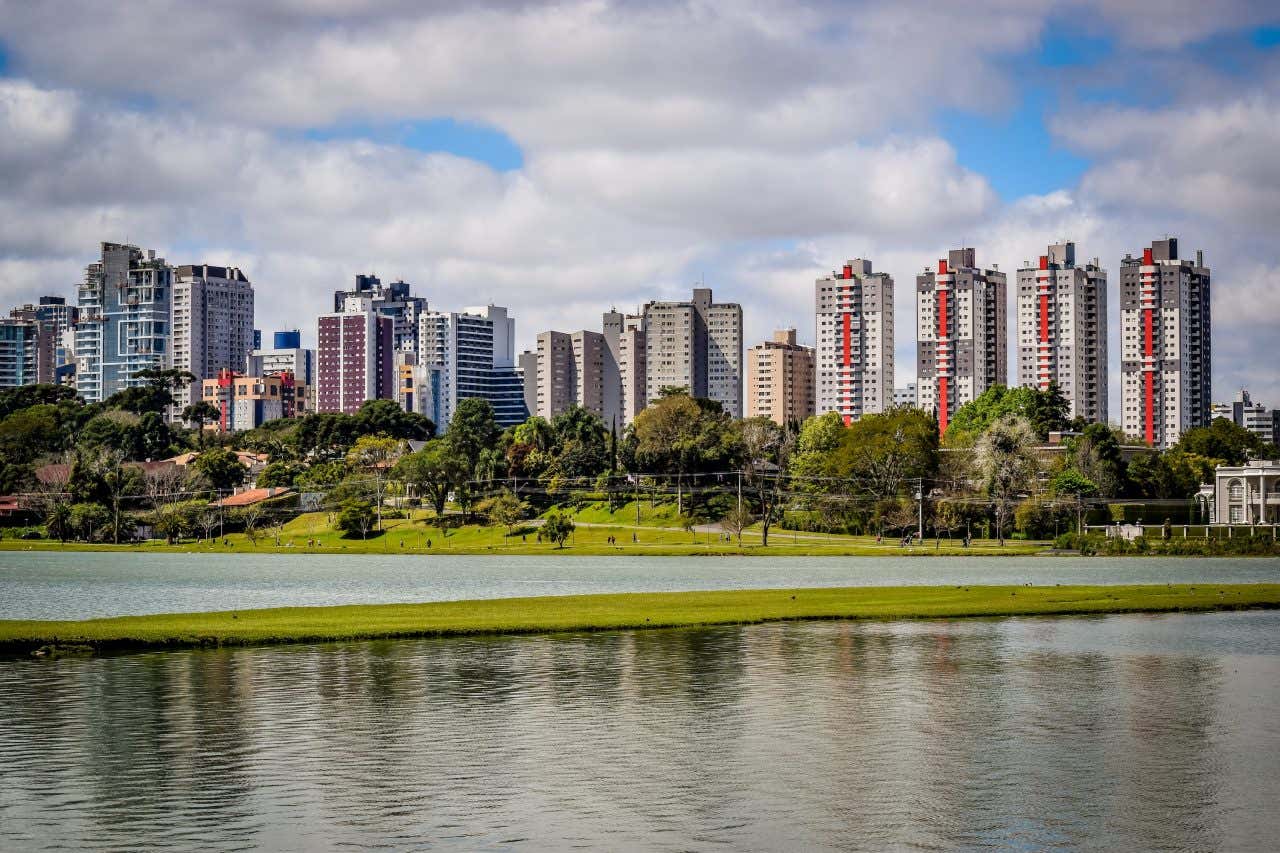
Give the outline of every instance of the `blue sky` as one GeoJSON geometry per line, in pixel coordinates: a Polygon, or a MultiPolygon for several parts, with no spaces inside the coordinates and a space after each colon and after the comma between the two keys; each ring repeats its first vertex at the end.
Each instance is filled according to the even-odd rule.
{"type": "Polygon", "coordinates": [[[352,123],[312,129],[306,132],[305,137],[316,140],[341,139],[366,139],[387,144],[394,144],[425,152],[445,152],[484,163],[500,171],[509,171],[521,168],[524,162],[522,150],[509,136],[497,129],[480,124],[444,118],[383,124],[352,123]]]}

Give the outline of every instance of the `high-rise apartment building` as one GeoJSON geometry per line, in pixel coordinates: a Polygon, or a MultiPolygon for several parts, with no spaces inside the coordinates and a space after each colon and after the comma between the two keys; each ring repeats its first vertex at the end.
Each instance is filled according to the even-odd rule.
{"type": "Polygon", "coordinates": [[[344,301],[343,311],[322,315],[318,319],[315,408],[320,413],[338,412],[356,414],[365,401],[377,399],[395,399],[393,320],[375,313],[368,298],[350,297],[344,301]]]}
{"type": "Polygon", "coordinates": [[[871,260],[855,259],[844,264],[842,270],[815,281],[816,409],[817,413],[838,412],[846,424],[866,414],[883,412],[893,405],[894,373],[894,281],[887,273],[873,273],[871,260]]]}
{"type": "MultiPolygon", "coordinates": [[[[56,364],[57,338],[54,333],[54,324],[40,319],[35,307],[29,304],[10,310],[10,321],[14,323],[29,323],[33,329],[21,334],[15,333],[16,326],[7,332],[11,345],[20,342],[23,350],[30,350],[35,359],[34,373],[28,373],[21,364],[0,364],[0,372],[10,374],[8,368],[12,367],[26,378],[25,384],[54,382],[56,364]]],[[[0,385],[9,380],[10,376],[0,377],[0,385]]]]}
{"type": "Polygon", "coordinates": [[[1143,250],[1141,259],[1127,255],[1121,262],[1121,311],[1122,429],[1156,448],[1170,448],[1186,430],[1208,424],[1211,404],[1211,352],[1210,271],[1203,262],[1203,251],[1197,251],[1194,260],[1179,258],[1177,238],[1165,238],[1143,250]]]}
{"type": "Polygon", "coordinates": [[[1055,382],[1070,405],[1070,417],[1084,417],[1089,422],[1106,423],[1108,415],[1107,316],[1107,276],[1096,259],[1082,265],[1076,264],[1074,242],[1051,244],[1035,264],[1019,269],[1017,275],[1018,372],[1020,385],[1045,391],[1055,382]]]}
{"type": "Polygon", "coordinates": [[[775,330],[773,339],[759,343],[746,351],[746,417],[767,417],[782,426],[800,423],[815,413],[814,391],[815,363],[814,348],[797,344],[796,329],[775,330]]]}
{"type": "Polygon", "coordinates": [[[643,321],[645,332],[646,401],[656,400],[666,387],[684,387],[693,396],[719,401],[727,413],[736,418],[742,416],[743,349],[742,308],[737,303],[714,303],[710,288],[694,288],[692,300],[687,302],[649,302],[644,306],[643,321]]]}
{"type": "Polygon", "coordinates": [[[616,423],[619,430],[634,421],[637,414],[647,406],[646,338],[644,314],[631,315],[611,310],[603,315],[602,326],[605,347],[603,377],[604,386],[602,418],[611,427],[616,423]]]}
{"type": "Polygon", "coordinates": [[[605,366],[608,350],[603,333],[582,330],[571,333],[548,331],[539,333],[532,363],[534,371],[533,383],[535,407],[529,412],[549,420],[573,406],[581,406],[605,420],[605,366]]]}
{"type": "Polygon", "coordinates": [[[338,290],[334,292],[334,312],[340,312],[349,297],[368,298],[374,312],[393,320],[393,345],[396,352],[418,354],[419,319],[428,309],[427,299],[411,295],[411,285],[403,281],[397,281],[385,284],[375,275],[355,275],[355,288],[348,290],[338,290]]]}
{"type": "Polygon", "coordinates": [[[939,261],[937,272],[929,269],[917,276],[917,372],[919,407],[936,414],[941,432],[945,432],[951,416],[961,405],[974,399],[994,385],[1007,385],[1007,337],[1006,276],[996,268],[982,269],[977,266],[974,248],[950,250],[948,258],[939,261]]]}
{"type": "Polygon", "coordinates": [[[40,373],[42,358],[51,360],[51,337],[38,320],[13,317],[0,320],[0,389],[7,389],[49,380],[41,380],[40,373]]]}
{"type": "Polygon", "coordinates": [[[545,331],[538,334],[534,354],[534,373],[535,405],[529,413],[549,420],[575,403],[576,397],[576,384],[571,336],[567,333],[556,331],[545,331]]]}
{"type": "Polygon", "coordinates": [[[99,402],[124,389],[144,384],[135,374],[144,369],[166,367],[169,363],[170,321],[173,271],[163,258],[157,258],[153,250],[144,251],[136,246],[102,242],[100,260],[88,265],[77,295],[80,320],[75,331],[76,381],[77,392],[88,402],[99,402]]]}
{"type": "Polygon", "coordinates": [[[255,349],[250,355],[248,371],[254,375],[264,376],[289,372],[303,385],[311,387],[315,380],[315,351],[301,346],[301,333],[297,330],[274,332],[271,348],[255,349]]]}
{"type": "Polygon", "coordinates": [[[203,264],[177,266],[172,279],[170,364],[174,369],[190,371],[197,379],[190,385],[174,391],[173,416],[179,418],[183,408],[198,399],[203,380],[215,378],[225,369],[240,374],[246,372],[249,354],[254,349],[254,289],[246,276],[239,268],[203,264]]]}
{"type": "Polygon", "coordinates": [[[38,323],[38,335],[35,343],[37,360],[36,381],[40,383],[52,383],[57,381],[58,368],[74,363],[74,330],[79,317],[76,306],[67,305],[64,296],[41,296],[36,304],[27,304],[11,309],[10,318],[38,323]]]}
{"type": "Polygon", "coordinates": [[[514,346],[514,320],[503,306],[468,307],[461,312],[426,312],[419,320],[419,364],[436,369],[436,373],[428,378],[439,388],[432,399],[438,430],[444,433],[460,400],[471,398],[487,399],[493,407],[498,425],[505,427],[520,423],[529,416],[525,403],[523,376],[515,369],[514,346]]]}

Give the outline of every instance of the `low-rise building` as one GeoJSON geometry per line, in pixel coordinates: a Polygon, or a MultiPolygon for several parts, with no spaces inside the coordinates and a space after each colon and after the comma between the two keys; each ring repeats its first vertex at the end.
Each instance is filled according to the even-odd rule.
{"type": "Polygon", "coordinates": [[[1248,390],[1242,388],[1231,403],[1214,403],[1211,408],[1210,421],[1220,417],[1231,421],[1256,435],[1265,442],[1274,444],[1280,441],[1280,409],[1269,409],[1261,403],[1256,403],[1252,400],[1248,390]]]}
{"type": "Polygon", "coordinates": [[[1280,460],[1251,460],[1244,465],[1236,466],[1221,465],[1216,467],[1213,483],[1203,485],[1197,498],[1207,505],[1209,521],[1213,524],[1263,524],[1274,525],[1280,522],[1280,460]]]}
{"type": "Polygon", "coordinates": [[[244,376],[225,369],[217,377],[202,381],[202,399],[218,409],[219,417],[213,427],[222,432],[234,432],[256,428],[269,421],[287,417],[297,417],[307,413],[308,388],[289,373],[265,376],[244,376]]]}

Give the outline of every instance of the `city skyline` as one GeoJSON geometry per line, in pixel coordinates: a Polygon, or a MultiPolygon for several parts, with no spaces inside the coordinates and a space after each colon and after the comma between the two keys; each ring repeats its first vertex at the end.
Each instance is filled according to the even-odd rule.
{"type": "MultiPolygon", "coordinates": [[[[86,261],[85,248],[103,239],[148,246],[176,262],[238,266],[258,287],[259,328],[310,328],[296,319],[324,312],[334,290],[364,272],[407,281],[433,305],[505,304],[521,320],[517,350],[529,349],[541,329],[595,329],[603,308],[631,311],[646,301],[682,299],[696,281],[743,306],[747,346],[791,326],[811,345],[811,283],[860,256],[897,279],[896,385],[910,382],[917,356],[903,320],[915,312],[911,277],[962,245],[1011,275],[1053,243],[1070,239],[1117,283],[1123,254],[1168,234],[1205,251],[1216,277],[1214,386],[1280,400],[1280,375],[1252,354],[1268,339],[1280,296],[1268,283],[1277,224],[1274,119],[1280,86],[1280,21],[1266,3],[1187,5],[1085,2],[1018,10],[904,7],[900,4],[754,6],[748,11],[672,3],[654,13],[612,4],[522,5],[518,10],[255,12],[243,8],[123,9],[110,16],[0,2],[0,161],[6,229],[0,235],[0,296],[17,306],[47,293],[72,293],[86,261]],[[169,62],[161,75],[143,57],[102,48],[144,30],[159,41],[214,43],[219,62],[169,62]],[[935,47],[941,42],[979,45],[961,69],[935,47]],[[499,68],[468,47],[479,38],[508,46],[499,68]]],[[[1109,411],[1120,407],[1120,309],[1109,305],[1109,411]]]]}

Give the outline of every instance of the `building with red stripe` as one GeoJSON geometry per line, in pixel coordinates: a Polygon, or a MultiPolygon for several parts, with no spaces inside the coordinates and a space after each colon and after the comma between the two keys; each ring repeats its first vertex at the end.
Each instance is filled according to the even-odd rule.
{"type": "Polygon", "coordinates": [[[1202,251],[1197,251],[1194,261],[1178,257],[1178,238],[1164,238],[1143,250],[1141,259],[1126,255],[1121,264],[1122,428],[1152,447],[1167,448],[1175,444],[1186,430],[1208,424],[1212,402],[1211,352],[1210,270],[1204,264],[1202,251]]]}
{"type": "Polygon", "coordinates": [[[866,414],[882,412],[893,406],[894,378],[894,280],[887,274],[873,272],[871,260],[856,259],[846,262],[841,269],[815,282],[815,397],[817,413],[839,412],[846,424],[866,414]]]}
{"type": "Polygon", "coordinates": [[[1017,333],[1019,385],[1046,391],[1055,382],[1070,405],[1070,416],[1104,424],[1108,418],[1107,314],[1107,275],[1096,259],[1082,265],[1076,263],[1074,242],[1064,242],[1048,246],[1046,253],[1017,271],[1017,333]]]}
{"type": "Polygon", "coordinates": [[[996,268],[982,269],[976,265],[976,252],[972,247],[949,251],[948,258],[939,260],[936,272],[928,268],[917,277],[917,374],[919,406],[936,414],[941,432],[945,432],[951,417],[960,406],[974,399],[994,385],[1007,385],[1007,283],[1005,274],[996,268]]]}

